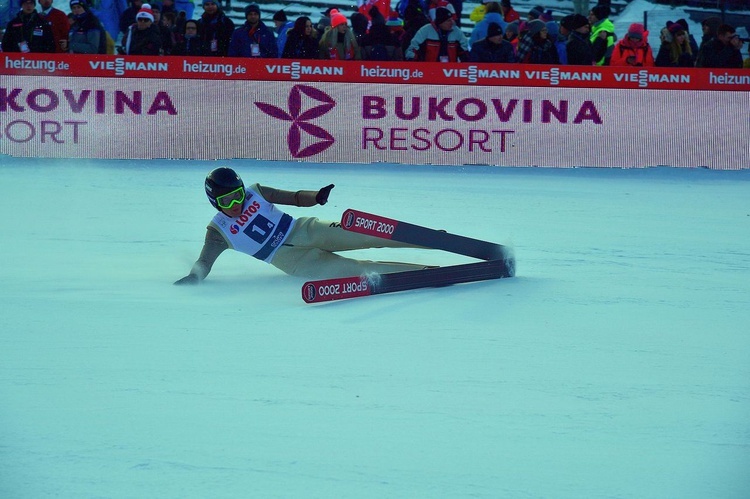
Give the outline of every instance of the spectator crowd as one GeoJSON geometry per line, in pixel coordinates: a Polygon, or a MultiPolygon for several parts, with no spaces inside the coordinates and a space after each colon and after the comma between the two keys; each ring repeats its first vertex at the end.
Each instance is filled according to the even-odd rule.
{"type": "Polygon", "coordinates": [[[401,0],[393,10],[376,3],[366,3],[348,19],[336,9],[327,9],[316,23],[305,15],[291,20],[283,9],[273,13],[272,25],[264,23],[260,5],[252,3],[244,8],[245,22],[239,27],[225,13],[219,0],[202,0],[203,13],[195,20],[184,0],[166,0],[150,4],[140,0],[97,0],[97,9],[86,0],[69,0],[70,15],[52,7],[53,0],[34,0],[20,0],[18,12],[5,26],[1,47],[4,52],[26,52],[266,58],[355,60],[553,64],[650,67],[750,68],[750,59],[743,60],[741,53],[743,43],[733,27],[714,17],[703,19],[699,44],[683,18],[660,27],[658,44],[651,45],[648,30],[640,23],[631,24],[626,33],[616,33],[608,3],[600,3],[590,9],[587,16],[580,12],[555,20],[550,10],[534,6],[524,20],[511,4],[511,0],[486,0],[469,15],[475,24],[468,38],[460,26],[463,0],[401,0]]]}

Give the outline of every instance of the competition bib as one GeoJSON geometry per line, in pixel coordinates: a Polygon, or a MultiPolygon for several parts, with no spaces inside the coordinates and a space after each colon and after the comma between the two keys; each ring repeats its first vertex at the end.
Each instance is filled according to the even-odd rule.
{"type": "Polygon", "coordinates": [[[230,248],[250,255],[263,261],[270,262],[274,254],[287,238],[294,224],[294,219],[289,215],[284,213],[253,190],[246,188],[246,198],[243,204],[243,211],[241,215],[235,218],[231,218],[222,213],[217,213],[210,224],[222,233],[230,248]]]}

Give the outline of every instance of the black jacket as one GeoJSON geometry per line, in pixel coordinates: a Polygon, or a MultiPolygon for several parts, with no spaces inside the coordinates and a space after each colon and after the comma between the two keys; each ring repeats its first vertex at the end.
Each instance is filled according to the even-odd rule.
{"type": "Polygon", "coordinates": [[[471,48],[470,55],[470,61],[474,62],[497,63],[510,63],[517,62],[512,44],[504,39],[498,44],[494,44],[485,38],[474,43],[471,48]]]}
{"type": "Polygon", "coordinates": [[[701,49],[698,59],[698,67],[713,68],[743,68],[743,61],[740,51],[732,46],[723,44],[718,38],[716,38],[706,43],[701,49]]]}
{"type": "Polygon", "coordinates": [[[672,61],[672,56],[671,43],[662,43],[655,59],[655,66],[660,67],[694,67],[694,55],[684,52],[680,55],[677,61],[672,61]]]}
{"type": "Polygon", "coordinates": [[[287,31],[287,39],[283,50],[282,57],[292,59],[315,59],[318,57],[319,49],[318,42],[315,38],[298,34],[296,30],[292,29],[287,31]]]}
{"type": "Polygon", "coordinates": [[[582,65],[591,66],[594,60],[593,47],[588,35],[583,35],[574,31],[570,33],[570,35],[566,44],[567,64],[572,65],[582,65]]]}
{"type": "Polygon", "coordinates": [[[176,43],[170,55],[193,56],[199,56],[203,55],[201,37],[196,36],[191,38],[186,37],[176,43]]]}
{"type": "Polygon", "coordinates": [[[160,55],[160,50],[162,46],[162,40],[160,30],[153,24],[147,28],[140,31],[136,25],[132,25],[129,29],[123,44],[126,54],[131,55],[160,55]]]}
{"type": "Polygon", "coordinates": [[[2,40],[2,49],[6,52],[19,52],[23,51],[21,47],[24,41],[31,53],[50,53],[55,52],[55,44],[50,23],[42,19],[35,10],[28,15],[21,12],[7,24],[6,30],[2,40]]]}
{"type": "Polygon", "coordinates": [[[203,44],[203,55],[224,57],[227,56],[230,41],[235,28],[235,23],[220,10],[213,18],[204,13],[198,21],[198,32],[203,44]]]}

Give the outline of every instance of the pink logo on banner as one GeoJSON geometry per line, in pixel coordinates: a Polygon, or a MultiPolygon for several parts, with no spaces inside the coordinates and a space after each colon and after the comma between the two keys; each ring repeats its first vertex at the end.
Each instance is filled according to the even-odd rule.
{"type": "Polygon", "coordinates": [[[270,103],[255,102],[256,106],[267,115],[280,120],[292,122],[287,139],[290,152],[294,158],[303,158],[312,156],[320,153],[332,146],[335,141],[334,137],[326,130],[309,122],[324,115],[333,109],[337,103],[326,93],[313,87],[302,85],[295,85],[290,92],[288,100],[288,112],[270,103]],[[302,98],[303,94],[307,97],[322,103],[321,104],[302,111],[302,98]],[[302,131],[320,140],[301,149],[302,140],[302,131]]]}

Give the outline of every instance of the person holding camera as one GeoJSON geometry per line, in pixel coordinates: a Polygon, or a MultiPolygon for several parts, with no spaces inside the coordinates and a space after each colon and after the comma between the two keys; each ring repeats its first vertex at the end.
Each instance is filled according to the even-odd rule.
{"type": "Polygon", "coordinates": [[[624,38],[618,42],[613,50],[610,63],[613,66],[651,67],[655,65],[652,50],[648,42],[648,31],[644,28],[643,24],[638,23],[634,23],[630,25],[628,32],[624,38]]]}
{"type": "Polygon", "coordinates": [[[698,58],[698,67],[711,68],[743,68],[743,63],[741,52],[743,42],[736,33],[733,26],[727,24],[723,24],[718,27],[716,38],[704,44],[698,58]]]}

